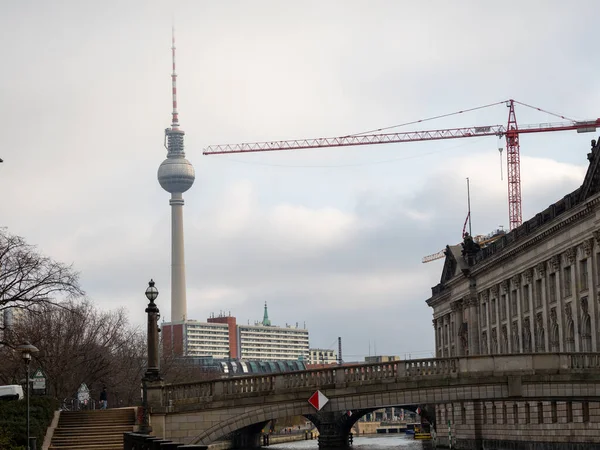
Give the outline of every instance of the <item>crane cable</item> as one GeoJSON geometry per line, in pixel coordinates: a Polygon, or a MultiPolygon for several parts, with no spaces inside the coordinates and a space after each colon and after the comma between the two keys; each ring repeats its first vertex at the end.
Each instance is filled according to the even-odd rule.
{"type": "Polygon", "coordinates": [[[513,100],[513,102],[526,107],[537,110],[538,111],[560,118],[574,122],[578,122],[576,120],[562,115],[545,110],[541,108],[526,104],[522,102],[515,100],[513,100]]]}
{"type": "Polygon", "coordinates": [[[358,133],[348,135],[343,137],[359,136],[365,134],[370,134],[382,131],[405,126],[429,121],[461,114],[464,113],[482,109],[503,104],[507,101],[501,101],[495,103],[463,110],[451,113],[435,116],[428,118],[404,123],[392,126],[375,129],[358,133]]]}
{"type": "MultiPolygon", "coordinates": [[[[387,130],[406,126],[448,117],[474,111],[508,103],[511,100],[502,101],[481,106],[458,111],[456,112],[439,115],[424,119],[404,123],[386,127],[370,130],[348,135],[342,137],[346,138],[349,137],[375,133],[387,130]]],[[[576,122],[576,120],[560,114],[554,113],[544,109],[534,106],[515,100],[513,102],[526,107],[569,121],[576,122]]]]}

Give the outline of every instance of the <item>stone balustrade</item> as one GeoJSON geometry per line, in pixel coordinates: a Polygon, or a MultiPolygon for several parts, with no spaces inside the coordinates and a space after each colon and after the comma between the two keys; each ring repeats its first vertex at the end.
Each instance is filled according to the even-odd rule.
{"type": "Polygon", "coordinates": [[[329,367],[289,373],[245,376],[228,379],[172,384],[166,384],[156,388],[162,391],[162,406],[170,406],[206,402],[234,395],[262,395],[301,389],[321,389],[342,387],[353,384],[378,383],[384,381],[405,381],[430,377],[449,377],[491,374],[497,375],[528,374],[543,372],[557,373],[561,371],[594,370],[600,371],[600,353],[538,353],[531,354],[495,355],[464,357],[438,358],[351,365],[333,365],[329,367]]]}

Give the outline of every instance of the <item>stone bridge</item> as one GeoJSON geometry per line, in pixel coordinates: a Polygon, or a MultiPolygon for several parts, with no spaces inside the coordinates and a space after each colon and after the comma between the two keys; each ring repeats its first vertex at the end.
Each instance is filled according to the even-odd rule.
{"type": "Polygon", "coordinates": [[[233,440],[237,447],[259,446],[260,430],[269,420],[301,415],[312,421],[320,431],[319,446],[345,447],[352,426],[362,415],[379,408],[390,406],[427,405],[430,411],[437,404],[457,402],[506,400],[525,401],[555,401],[576,400],[596,401],[600,400],[600,353],[548,353],[440,358],[342,366],[297,372],[256,376],[249,376],[192,383],[170,384],[154,383],[147,386],[153,434],[180,441],[206,445],[225,438],[233,440]],[[321,411],[317,411],[306,401],[318,389],[330,400],[321,411]]]}

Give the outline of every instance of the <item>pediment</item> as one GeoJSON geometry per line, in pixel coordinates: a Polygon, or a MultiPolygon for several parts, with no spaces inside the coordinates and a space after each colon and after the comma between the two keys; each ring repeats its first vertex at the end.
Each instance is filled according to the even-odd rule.
{"type": "Polygon", "coordinates": [[[579,199],[580,203],[584,201],[588,198],[600,192],[600,139],[597,143],[593,141],[595,144],[588,155],[590,163],[587,170],[584,181],[580,189],[579,199]]]}
{"type": "Polygon", "coordinates": [[[450,248],[450,246],[446,246],[445,253],[445,260],[440,281],[442,284],[452,279],[456,274],[458,265],[456,260],[450,248]]]}

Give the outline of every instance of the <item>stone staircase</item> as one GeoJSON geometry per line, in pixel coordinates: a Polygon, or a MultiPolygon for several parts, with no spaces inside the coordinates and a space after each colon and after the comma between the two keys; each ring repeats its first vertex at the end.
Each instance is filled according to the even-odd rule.
{"type": "Polygon", "coordinates": [[[57,427],[54,431],[49,448],[49,450],[123,450],[123,433],[133,431],[135,420],[135,408],[121,408],[115,409],[84,411],[61,411],[57,427]]]}

